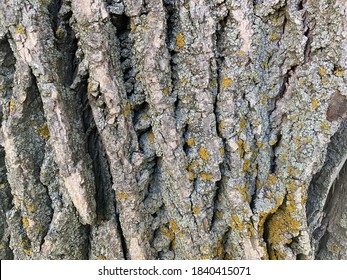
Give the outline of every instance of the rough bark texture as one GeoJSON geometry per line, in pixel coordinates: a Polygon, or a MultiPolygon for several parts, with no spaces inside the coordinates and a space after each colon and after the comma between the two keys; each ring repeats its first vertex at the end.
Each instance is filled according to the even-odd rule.
{"type": "Polygon", "coordinates": [[[347,0],[337,0],[107,0],[0,0],[0,82],[1,120],[0,175],[0,259],[347,259],[347,73],[347,0]]]}

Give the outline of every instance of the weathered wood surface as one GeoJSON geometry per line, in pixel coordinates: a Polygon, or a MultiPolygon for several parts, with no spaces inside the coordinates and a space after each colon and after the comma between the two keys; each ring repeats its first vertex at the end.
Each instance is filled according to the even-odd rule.
{"type": "Polygon", "coordinates": [[[0,95],[1,108],[0,191],[0,259],[347,259],[347,121],[347,74],[347,0],[272,0],[266,1],[228,0],[0,0],[0,95]]]}

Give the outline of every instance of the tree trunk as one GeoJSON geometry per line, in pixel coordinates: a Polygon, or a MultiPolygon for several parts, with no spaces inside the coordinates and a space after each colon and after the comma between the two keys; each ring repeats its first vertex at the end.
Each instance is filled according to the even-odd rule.
{"type": "Polygon", "coordinates": [[[0,259],[347,259],[347,73],[347,0],[107,0],[0,0],[0,89],[1,99],[0,200],[0,259]]]}

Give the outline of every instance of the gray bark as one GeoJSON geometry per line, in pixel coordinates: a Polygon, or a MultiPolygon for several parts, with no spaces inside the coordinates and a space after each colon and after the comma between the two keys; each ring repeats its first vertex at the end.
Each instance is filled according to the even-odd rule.
{"type": "Polygon", "coordinates": [[[347,259],[347,75],[347,0],[274,0],[268,1],[226,0],[0,0],[0,91],[1,113],[0,162],[0,259],[347,259]]]}

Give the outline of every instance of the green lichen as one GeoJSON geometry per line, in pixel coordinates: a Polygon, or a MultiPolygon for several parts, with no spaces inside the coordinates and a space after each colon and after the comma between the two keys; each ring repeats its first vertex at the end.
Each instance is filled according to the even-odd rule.
{"type": "Polygon", "coordinates": [[[182,33],[178,33],[176,36],[176,44],[177,48],[182,48],[185,44],[185,38],[183,34],[182,33]]]}
{"type": "Polygon", "coordinates": [[[199,153],[200,157],[205,161],[207,162],[209,159],[209,154],[207,150],[205,149],[207,148],[202,147],[201,149],[200,147],[199,153]]]}
{"type": "Polygon", "coordinates": [[[46,140],[48,140],[50,136],[50,132],[48,128],[48,125],[46,124],[44,125],[43,126],[38,128],[37,130],[40,135],[46,140]]]}

